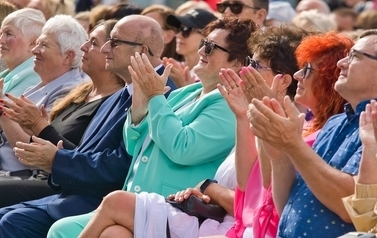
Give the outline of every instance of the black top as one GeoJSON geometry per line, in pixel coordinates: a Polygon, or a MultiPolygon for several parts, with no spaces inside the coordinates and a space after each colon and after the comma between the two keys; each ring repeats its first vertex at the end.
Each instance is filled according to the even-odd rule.
{"type": "Polygon", "coordinates": [[[108,97],[105,97],[88,103],[84,102],[79,104],[71,104],[58,115],[51,123],[51,124],[43,129],[38,136],[43,139],[48,140],[52,143],[56,145],[59,140],[63,140],[63,148],[68,149],[73,149],[78,146],[85,131],[100,106],[108,97]]]}

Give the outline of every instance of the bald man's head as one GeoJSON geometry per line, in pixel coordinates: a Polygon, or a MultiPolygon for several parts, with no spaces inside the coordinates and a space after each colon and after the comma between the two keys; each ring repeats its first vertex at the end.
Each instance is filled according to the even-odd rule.
{"type": "Polygon", "coordinates": [[[320,13],[326,14],[330,14],[331,12],[330,8],[329,7],[325,1],[321,0],[301,0],[296,7],[296,12],[299,13],[303,11],[306,11],[315,9],[320,13]]]}
{"type": "MultiPolygon", "coordinates": [[[[140,15],[131,15],[122,18],[116,25],[117,29],[119,29],[119,33],[123,35],[134,38],[134,41],[144,44],[149,47],[149,48],[153,53],[154,57],[160,58],[163,50],[164,46],[162,31],[161,27],[158,22],[151,18],[146,16],[140,15]]],[[[150,55],[147,56],[150,57],[150,55]]]]}

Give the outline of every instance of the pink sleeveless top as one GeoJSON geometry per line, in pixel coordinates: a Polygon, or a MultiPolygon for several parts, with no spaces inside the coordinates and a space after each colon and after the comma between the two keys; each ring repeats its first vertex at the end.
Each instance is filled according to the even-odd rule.
{"type": "MultiPolygon", "coordinates": [[[[247,227],[252,227],[253,231],[253,238],[276,237],[278,227],[279,219],[276,209],[273,202],[271,187],[270,185],[266,190],[262,185],[259,161],[257,159],[250,173],[245,191],[241,191],[238,187],[236,187],[234,203],[234,212],[235,222],[234,224],[227,233],[226,236],[232,238],[242,238],[244,231],[247,227]]],[[[312,146],[319,131],[317,131],[303,138],[309,146],[312,146]]]]}

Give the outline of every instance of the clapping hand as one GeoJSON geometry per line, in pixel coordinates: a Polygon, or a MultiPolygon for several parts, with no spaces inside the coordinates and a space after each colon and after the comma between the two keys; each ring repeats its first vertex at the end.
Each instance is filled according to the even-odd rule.
{"type": "Polygon", "coordinates": [[[245,95],[250,103],[254,97],[255,98],[261,100],[266,96],[272,98],[279,99],[279,80],[281,80],[283,75],[281,74],[276,75],[271,83],[271,86],[267,84],[267,83],[260,73],[255,69],[251,67],[243,67],[240,73],[241,78],[243,82],[241,85],[242,90],[243,90],[245,95]]]}
{"type": "Polygon", "coordinates": [[[36,134],[35,132],[37,127],[43,128],[48,125],[48,117],[47,112],[43,104],[40,109],[31,101],[22,95],[18,98],[9,94],[5,94],[9,100],[0,99],[0,108],[3,112],[3,116],[4,116],[18,123],[23,130],[30,135],[36,134]]]}
{"type": "Polygon", "coordinates": [[[365,111],[361,112],[359,124],[359,130],[360,140],[361,140],[364,147],[375,147],[377,146],[376,142],[377,116],[377,106],[376,101],[372,100],[370,104],[367,105],[365,111]]]}
{"type": "Polygon", "coordinates": [[[52,165],[55,155],[58,150],[63,148],[63,142],[60,140],[56,146],[50,142],[46,140],[41,139],[33,135],[33,143],[29,143],[17,142],[15,147],[13,149],[20,162],[26,165],[40,168],[50,173],[51,171],[52,165]]]}
{"type": "Polygon", "coordinates": [[[172,68],[170,74],[170,76],[175,84],[178,88],[186,86],[195,82],[196,78],[191,75],[189,67],[184,63],[186,62],[180,62],[172,58],[168,58],[164,57],[162,61],[165,67],[166,67],[170,64],[172,64],[172,68]]]}
{"type": "Polygon", "coordinates": [[[240,86],[242,82],[239,76],[231,69],[226,69],[222,68],[220,74],[220,78],[223,85],[218,84],[217,87],[220,92],[227,102],[229,106],[233,112],[237,117],[246,117],[246,113],[248,108],[248,102],[240,86]]]}
{"type": "Polygon", "coordinates": [[[297,141],[302,139],[302,129],[305,117],[305,114],[299,112],[288,96],[284,97],[284,107],[286,110],[284,111],[279,102],[275,99],[271,99],[267,97],[263,98],[263,102],[257,99],[253,99],[251,104],[249,106],[248,117],[252,125],[251,129],[255,135],[277,149],[284,151],[293,148],[297,141]]]}
{"type": "Polygon", "coordinates": [[[133,82],[136,82],[147,99],[148,101],[152,98],[157,95],[163,95],[165,92],[165,86],[172,67],[172,65],[168,64],[165,69],[163,74],[160,76],[154,69],[154,68],[149,61],[147,56],[144,54],[137,53],[136,51],[135,56],[131,56],[131,64],[128,69],[132,77],[133,82]]]}

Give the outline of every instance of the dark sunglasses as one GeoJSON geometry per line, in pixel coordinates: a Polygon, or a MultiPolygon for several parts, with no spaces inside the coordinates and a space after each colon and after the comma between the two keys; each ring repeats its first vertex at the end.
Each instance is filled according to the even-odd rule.
{"type": "Polygon", "coordinates": [[[244,7],[246,7],[252,9],[257,10],[261,9],[259,7],[255,7],[249,6],[241,2],[236,2],[232,3],[228,2],[221,2],[223,3],[218,3],[216,4],[218,12],[223,13],[224,13],[227,8],[229,7],[232,13],[235,14],[240,14],[242,11],[244,7]]]}
{"type": "Polygon", "coordinates": [[[201,40],[199,45],[199,49],[200,49],[204,46],[205,46],[204,51],[204,53],[208,56],[212,54],[213,50],[217,48],[218,49],[228,53],[231,53],[228,50],[218,45],[213,42],[209,42],[208,40],[202,39],[201,40]]]}
{"type": "Polygon", "coordinates": [[[183,38],[188,38],[193,31],[201,34],[201,31],[193,28],[187,27],[181,27],[183,28],[179,28],[177,31],[178,34],[180,31],[183,38]]]}
{"type": "Polygon", "coordinates": [[[112,38],[108,38],[107,41],[111,43],[110,44],[111,48],[115,48],[115,47],[120,45],[121,44],[126,44],[134,46],[140,46],[144,45],[147,46],[148,50],[148,54],[149,52],[150,56],[154,56],[154,55],[150,49],[147,45],[135,42],[128,41],[112,38]]]}
{"type": "Polygon", "coordinates": [[[311,72],[311,71],[315,71],[316,70],[312,68],[310,63],[308,63],[300,70],[302,71],[301,74],[302,79],[304,79],[308,77],[309,77],[309,76],[311,72]]]}

